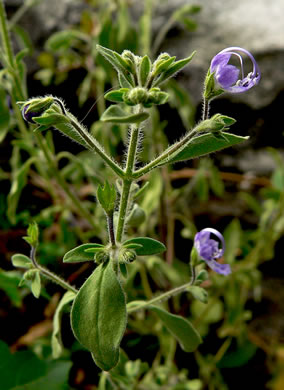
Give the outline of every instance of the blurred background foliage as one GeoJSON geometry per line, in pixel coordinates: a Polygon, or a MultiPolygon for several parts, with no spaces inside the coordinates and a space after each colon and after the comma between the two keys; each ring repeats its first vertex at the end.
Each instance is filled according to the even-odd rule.
{"type": "MultiPolygon", "coordinates": [[[[146,189],[137,200],[137,205],[146,212],[146,219],[138,219],[128,226],[128,234],[154,237],[165,243],[168,249],[163,257],[140,258],[130,266],[126,287],[128,301],[153,297],[158,293],[185,283],[191,278],[188,262],[194,234],[203,227],[211,226],[223,232],[227,246],[224,261],[232,266],[233,272],[228,278],[213,273],[201,286],[207,289],[209,298],[196,299],[188,293],[176,297],[163,304],[171,311],[191,319],[203,337],[203,343],[194,354],[185,354],[153,313],[142,311],[131,314],[122,346],[121,362],[109,373],[100,373],[89,355],[74,339],[70,330],[68,310],[62,316],[62,336],[65,349],[63,356],[56,360],[52,359],[50,343],[53,315],[63,292],[61,288],[46,281],[39,299],[34,299],[28,287],[18,288],[23,272],[13,269],[10,258],[16,252],[28,254],[28,245],[22,240],[29,222],[36,221],[40,229],[39,261],[79,288],[94,267],[87,264],[80,266],[62,264],[62,255],[77,245],[90,241],[105,242],[107,238],[104,215],[95,198],[96,189],[111,173],[96,156],[51,130],[45,135],[34,135],[22,119],[15,101],[38,95],[53,94],[63,98],[73,114],[79,117],[110,154],[123,161],[123,143],[127,136],[127,126],[102,123],[99,119],[106,107],[103,93],[118,85],[116,73],[94,47],[99,44],[120,52],[125,49],[155,58],[169,31],[176,25],[192,33],[198,28],[197,15],[202,11],[197,2],[175,10],[158,34],[151,34],[155,4],[152,0],[145,0],[138,20],[134,20],[130,2],[126,0],[106,0],[83,1],[88,7],[81,12],[80,23],[55,33],[46,40],[37,58],[38,70],[28,77],[24,57],[33,54],[33,40],[18,23],[28,8],[36,5],[38,1],[25,0],[20,8],[10,17],[8,27],[18,51],[16,57],[17,75],[9,72],[9,59],[1,58],[0,82],[0,132],[1,150],[0,237],[1,269],[0,273],[1,319],[0,366],[1,389],[87,389],[130,389],[217,390],[251,388],[280,390],[284,388],[283,321],[283,274],[280,270],[284,225],[284,172],[283,155],[274,148],[267,149],[275,163],[274,175],[258,177],[240,172],[235,168],[219,171],[218,155],[163,168],[144,177],[138,185],[148,183],[146,189]]],[[[160,109],[152,107],[150,124],[144,130],[144,148],[140,155],[141,162],[149,160],[178,138],[200,118],[201,108],[193,106],[191,98],[178,76],[164,86],[171,97],[168,104],[160,109]]],[[[226,152],[236,157],[239,149],[235,147],[226,152]]],[[[233,112],[226,112],[219,106],[222,113],[234,116],[233,112]]],[[[250,128],[245,128],[242,135],[249,134],[250,128]]]]}

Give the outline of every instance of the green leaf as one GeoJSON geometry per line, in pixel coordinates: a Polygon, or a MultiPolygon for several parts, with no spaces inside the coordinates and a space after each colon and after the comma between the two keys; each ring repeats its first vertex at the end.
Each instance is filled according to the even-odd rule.
{"type": "Polygon", "coordinates": [[[36,157],[31,157],[19,168],[15,171],[13,176],[11,188],[7,200],[8,204],[7,213],[8,218],[12,224],[16,224],[16,211],[18,203],[21,193],[27,182],[27,176],[31,165],[36,161],[36,157]]]}
{"type": "Polygon", "coordinates": [[[216,365],[220,368],[231,368],[240,367],[246,365],[249,361],[255,354],[257,350],[257,346],[256,345],[251,343],[249,340],[245,340],[236,350],[228,351],[216,365]]]}
{"type": "Polygon", "coordinates": [[[103,114],[100,119],[100,120],[104,122],[121,123],[139,123],[146,120],[149,116],[149,114],[145,112],[134,114],[128,114],[130,113],[124,111],[120,106],[116,105],[111,105],[103,114]]]}
{"type": "Polygon", "coordinates": [[[125,330],[127,319],[125,295],[114,271],[112,263],[100,264],[83,285],[79,291],[73,303],[71,314],[71,322],[73,333],[80,343],[91,352],[95,362],[102,370],[107,371],[114,367],[118,363],[120,342],[125,330]]]}
{"type": "Polygon", "coordinates": [[[124,242],[123,246],[130,244],[138,244],[142,246],[135,249],[137,255],[141,256],[157,254],[165,251],[166,249],[165,245],[162,243],[154,239],[146,237],[139,237],[131,239],[130,239],[124,242]]]}
{"type": "Polygon", "coordinates": [[[83,244],[69,251],[64,255],[63,260],[64,263],[72,263],[88,261],[93,261],[94,257],[93,253],[89,253],[85,251],[86,249],[93,248],[103,248],[103,245],[94,243],[86,243],[88,244],[83,244]]]}
{"type": "Polygon", "coordinates": [[[158,58],[153,65],[154,69],[153,74],[155,75],[153,76],[157,76],[161,73],[167,70],[174,61],[175,61],[176,57],[174,55],[173,57],[169,57],[164,59],[160,59],[158,58]]]}
{"type": "Polygon", "coordinates": [[[61,336],[61,322],[62,316],[65,310],[67,305],[74,300],[76,294],[71,291],[67,291],[63,296],[58,305],[55,312],[53,319],[53,330],[51,339],[52,353],[54,359],[59,358],[63,352],[63,348],[61,336]]]}
{"type": "Polygon", "coordinates": [[[29,272],[34,271],[34,276],[31,283],[31,290],[34,297],[39,298],[41,291],[41,281],[40,274],[39,270],[30,270],[32,271],[27,271],[29,272]]]}
{"type": "Polygon", "coordinates": [[[97,198],[100,204],[107,214],[113,213],[114,207],[115,207],[116,193],[115,186],[108,183],[106,180],[103,188],[100,184],[98,187],[97,192],[97,198]]]}
{"type": "MultiPolygon", "coordinates": [[[[67,361],[55,361],[47,363],[46,372],[44,376],[39,377],[38,379],[34,380],[29,383],[19,386],[13,387],[11,390],[55,390],[69,389],[68,382],[69,371],[73,362],[67,361]]],[[[15,367],[19,367],[16,364],[13,368],[15,371],[15,367]]],[[[29,367],[33,368],[33,364],[29,367]]]]}
{"type": "Polygon", "coordinates": [[[16,307],[20,307],[22,302],[22,300],[20,292],[18,286],[22,276],[19,272],[15,271],[5,271],[5,272],[0,270],[0,289],[4,291],[16,307]]]}
{"type": "Polygon", "coordinates": [[[30,258],[22,254],[16,254],[12,256],[11,260],[14,267],[18,267],[28,269],[32,268],[32,262],[30,258]]]}
{"type": "Polygon", "coordinates": [[[79,31],[75,30],[66,30],[58,32],[55,33],[46,41],[45,46],[47,50],[56,51],[61,50],[65,50],[69,48],[75,40],[80,40],[84,41],[88,40],[88,36],[87,36],[79,31]]]}
{"type": "Polygon", "coordinates": [[[123,97],[124,93],[129,91],[129,88],[120,88],[122,89],[111,91],[109,92],[104,95],[105,99],[109,101],[114,102],[120,103],[124,102],[123,97]]]}
{"type": "Polygon", "coordinates": [[[151,71],[151,61],[150,59],[146,54],[141,60],[139,68],[139,76],[140,78],[141,86],[145,86],[151,71]]]}
{"type": "Polygon", "coordinates": [[[9,129],[10,121],[10,115],[8,107],[6,102],[6,98],[7,96],[4,89],[1,86],[0,89],[0,119],[1,117],[0,124],[0,144],[4,139],[9,129]]]}
{"type": "Polygon", "coordinates": [[[188,64],[192,59],[195,54],[195,50],[190,56],[186,58],[173,63],[169,66],[167,70],[166,70],[153,82],[152,87],[155,87],[159,85],[167,80],[173,76],[188,64]]]}
{"type": "Polygon", "coordinates": [[[226,132],[226,139],[215,138],[213,134],[209,133],[193,138],[187,146],[179,152],[168,159],[163,161],[158,165],[168,164],[191,159],[212,153],[223,149],[229,147],[236,145],[246,140],[250,137],[237,136],[226,132]]]}
{"type": "Polygon", "coordinates": [[[189,286],[187,289],[187,291],[191,293],[195,299],[196,299],[203,303],[208,303],[208,294],[206,290],[198,286],[189,286]]]}
{"type": "Polygon", "coordinates": [[[177,21],[182,19],[183,17],[194,14],[200,12],[201,8],[202,7],[190,4],[185,4],[185,5],[179,8],[175,11],[174,12],[171,17],[172,19],[177,21]]]}
{"type": "Polygon", "coordinates": [[[37,223],[34,220],[29,226],[27,230],[27,232],[28,236],[22,238],[27,242],[31,245],[31,246],[36,247],[38,243],[38,240],[39,232],[37,223]]]}
{"type": "Polygon", "coordinates": [[[114,51],[104,47],[100,45],[97,45],[96,47],[100,54],[108,61],[109,61],[118,73],[123,75],[130,85],[134,87],[134,82],[132,76],[129,72],[131,70],[128,63],[127,62],[121,55],[114,51]]]}
{"type": "Polygon", "coordinates": [[[156,306],[150,306],[149,309],[155,312],[171,334],[176,338],[180,345],[182,349],[186,352],[191,352],[195,351],[198,346],[202,341],[202,340],[199,334],[190,322],[184,318],[180,316],[172,314],[156,306]]]}

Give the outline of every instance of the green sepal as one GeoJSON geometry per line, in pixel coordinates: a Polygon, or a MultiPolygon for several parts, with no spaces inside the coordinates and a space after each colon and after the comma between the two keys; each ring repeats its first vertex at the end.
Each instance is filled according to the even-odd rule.
{"type": "Polygon", "coordinates": [[[146,237],[138,237],[127,240],[123,244],[123,246],[130,244],[138,244],[143,246],[135,249],[136,254],[140,256],[151,255],[157,254],[165,251],[166,249],[165,245],[162,243],[154,239],[146,237]]]}
{"type": "Polygon", "coordinates": [[[53,319],[53,330],[51,338],[52,355],[54,359],[55,359],[59,358],[62,354],[63,351],[63,347],[61,335],[61,322],[62,316],[65,310],[67,305],[74,300],[76,294],[71,291],[67,291],[63,296],[58,305],[55,311],[53,319]]]}
{"type": "Polygon", "coordinates": [[[139,67],[139,75],[141,86],[145,86],[148,80],[151,70],[151,61],[150,59],[146,54],[141,60],[139,67]]]}
{"type": "Polygon", "coordinates": [[[189,286],[187,289],[187,291],[191,293],[195,299],[196,299],[202,302],[203,303],[207,304],[208,302],[208,292],[204,289],[202,287],[196,286],[189,286]]]}
{"type": "Polygon", "coordinates": [[[72,263],[88,261],[92,261],[94,260],[94,256],[93,252],[91,253],[86,252],[87,249],[92,248],[103,248],[103,245],[94,243],[86,243],[88,244],[83,244],[69,251],[64,255],[63,260],[64,263],[72,263]]]}
{"type": "Polygon", "coordinates": [[[109,371],[111,368],[115,367],[119,359],[119,346],[126,327],[127,317],[125,295],[114,271],[112,261],[98,266],[92,274],[86,281],[80,289],[73,303],[71,314],[71,324],[74,335],[81,344],[91,352],[96,365],[105,371],[109,371]]]}
{"type": "Polygon", "coordinates": [[[104,122],[121,123],[139,123],[146,120],[149,116],[149,114],[145,112],[143,112],[135,114],[130,114],[124,111],[120,106],[116,105],[111,105],[103,114],[100,119],[100,120],[104,122]]]}
{"type": "Polygon", "coordinates": [[[122,103],[124,102],[123,97],[124,94],[129,91],[129,88],[121,88],[118,90],[110,91],[104,95],[105,99],[109,101],[118,103],[122,103]]]}
{"type": "Polygon", "coordinates": [[[171,77],[173,76],[188,64],[192,59],[196,52],[194,51],[190,56],[184,59],[172,63],[166,70],[162,72],[160,76],[153,81],[152,86],[155,87],[159,85],[167,80],[171,77]]]}
{"type": "Polygon", "coordinates": [[[158,166],[174,163],[180,161],[184,161],[206,155],[240,143],[249,139],[249,137],[245,137],[234,135],[230,133],[225,134],[226,139],[216,138],[213,133],[207,133],[194,138],[179,152],[175,154],[168,159],[163,160],[158,166]]]}
{"type": "Polygon", "coordinates": [[[113,213],[115,207],[116,195],[116,190],[114,184],[110,185],[106,180],[103,188],[100,184],[98,187],[97,192],[97,198],[100,204],[106,213],[108,215],[112,213],[113,213]]]}
{"type": "Polygon", "coordinates": [[[22,254],[16,254],[12,256],[11,260],[14,267],[17,267],[27,269],[31,269],[33,266],[31,259],[29,257],[22,254]]]}
{"type": "Polygon", "coordinates": [[[205,100],[209,101],[218,96],[219,96],[225,92],[225,90],[221,88],[219,88],[215,81],[215,72],[211,73],[210,69],[209,69],[205,78],[203,96],[205,100]]]}

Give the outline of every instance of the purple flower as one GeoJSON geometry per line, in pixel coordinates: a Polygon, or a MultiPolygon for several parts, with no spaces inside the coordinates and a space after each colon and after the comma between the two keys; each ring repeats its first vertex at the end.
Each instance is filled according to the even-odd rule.
{"type": "Polygon", "coordinates": [[[223,256],[225,249],[225,243],[224,238],[220,232],[212,228],[205,228],[196,234],[194,240],[194,245],[201,259],[203,259],[211,269],[220,274],[227,275],[232,272],[229,264],[221,264],[215,261],[223,256]],[[219,250],[219,242],[215,240],[210,238],[211,234],[215,235],[221,242],[222,246],[219,250]]]}
{"type": "Polygon", "coordinates": [[[255,60],[251,53],[244,49],[239,47],[230,47],[225,49],[220,52],[212,59],[210,69],[211,73],[215,72],[215,79],[222,89],[232,93],[239,93],[244,92],[248,90],[258,83],[260,79],[260,71],[258,65],[255,60]],[[249,57],[253,66],[252,72],[248,73],[246,77],[244,74],[244,71],[242,53],[249,57]],[[229,61],[232,55],[236,56],[239,60],[240,64],[240,71],[236,66],[227,64],[229,61]],[[238,77],[241,69],[241,78],[238,77]]]}

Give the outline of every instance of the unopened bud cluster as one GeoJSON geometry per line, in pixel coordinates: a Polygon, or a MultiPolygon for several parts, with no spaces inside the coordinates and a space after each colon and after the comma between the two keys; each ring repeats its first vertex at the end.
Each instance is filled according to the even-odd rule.
{"type": "Polygon", "coordinates": [[[117,90],[106,93],[105,98],[110,101],[120,103],[125,103],[131,106],[142,104],[145,108],[166,103],[169,97],[167,93],[160,90],[159,86],[179,71],[191,60],[192,56],[176,62],[176,57],[165,53],[161,54],[153,64],[147,54],[143,57],[137,56],[128,50],[124,51],[120,54],[98,45],[97,49],[114,67],[117,71],[121,88],[117,90]]]}

